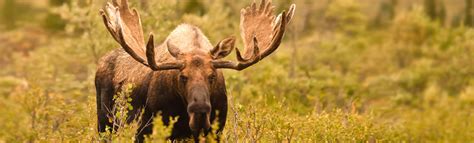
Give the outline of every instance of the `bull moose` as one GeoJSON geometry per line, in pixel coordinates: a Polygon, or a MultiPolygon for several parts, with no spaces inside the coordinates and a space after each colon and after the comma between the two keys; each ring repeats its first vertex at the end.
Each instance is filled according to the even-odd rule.
{"type": "Polygon", "coordinates": [[[139,14],[135,9],[131,10],[127,0],[113,0],[112,3],[108,2],[100,12],[107,29],[115,40],[122,46],[108,53],[100,59],[95,79],[98,121],[98,132],[105,132],[110,128],[114,129],[113,123],[109,119],[113,114],[110,109],[114,107],[115,102],[114,95],[121,91],[122,86],[126,84],[132,84],[136,87],[132,89],[131,95],[133,108],[129,113],[129,122],[133,121],[138,113],[142,116],[139,129],[136,134],[137,142],[143,142],[144,135],[152,133],[152,125],[146,124],[150,122],[156,114],[161,113],[163,124],[170,125],[170,117],[179,117],[174,124],[169,140],[192,138],[196,141],[201,133],[206,135],[213,130],[218,133],[222,131],[225,125],[228,107],[225,82],[224,77],[220,69],[232,69],[240,71],[253,65],[265,58],[277,49],[281,42],[288,24],[292,18],[295,10],[295,4],[291,5],[288,12],[284,11],[277,16],[273,15],[274,7],[270,1],[263,0],[258,4],[254,2],[249,6],[241,10],[240,29],[244,47],[243,55],[236,47],[236,54],[237,62],[222,59],[230,54],[234,48],[236,37],[231,37],[224,39],[213,46],[209,40],[198,27],[188,24],[182,24],[176,27],[160,45],[155,46],[152,33],[149,34],[147,43],[145,43],[139,14]],[[211,129],[211,122],[218,122],[218,129],[211,129]]]}

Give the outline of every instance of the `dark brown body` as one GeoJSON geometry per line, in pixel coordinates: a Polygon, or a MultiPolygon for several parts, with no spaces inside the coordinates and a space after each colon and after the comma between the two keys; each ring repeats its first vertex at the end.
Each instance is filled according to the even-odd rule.
{"type": "MultiPolygon", "coordinates": [[[[187,138],[192,137],[193,133],[188,125],[189,121],[189,117],[187,109],[187,102],[180,93],[184,93],[179,85],[179,80],[180,70],[174,70],[154,71],[147,67],[137,62],[122,49],[118,48],[107,54],[100,60],[96,76],[95,82],[97,94],[98,128],[99,132],[104,132],[107,126],[112,127],[112,123],[109,122],[108,116],[112,114],[110,111],[114,105],[113,96],[120,91],[123,85],[129,84],[133,84],[134,88],[131,94],[133,110],[129,112],[129,121],[132,121],[142,108],[144,112],[141,123],[151,123],[151,119],[158,113],[161,113],[164,124],[168,126],[170,117],[179,117],[177,123],[174,124],[173,130],[170,139],[187,138]]],[[[211,106],[210,123],[217,121],[220,127],[214,130],[221,131],[225,125],[227,112],[227,98],[226,94],[225,81],[221,71],[216,70],[216,81],[211,84],[210,89],[210,102],[211,106]]],[[[143,130],[137,134],[139,140],[142,140],[144,134],[148,134],[152,132],[152,125],[146,126],[142,125],[143,130]]],[[[161,60],[165,61],[173,58],[170,56],[161,56],[164,55],[168,55],[166,50],[156,51],[161,57],[161,60]],[[166,52],[163,54],[159,54],[161,52],[166,52]]],[[[200,46],[179,46],[185,48],[191,48],[187,50],[195,54],[200,52],[194,52],[192,48],[196,48],[197,51],[200,46]]],[[[188,30],[190,26],[181,26],[188,30]]],[[[156,49],[167,49],[158,47],[156,49]]],[[[199,33],[190,33],[193,34],[201,34],[199,33]]]]}

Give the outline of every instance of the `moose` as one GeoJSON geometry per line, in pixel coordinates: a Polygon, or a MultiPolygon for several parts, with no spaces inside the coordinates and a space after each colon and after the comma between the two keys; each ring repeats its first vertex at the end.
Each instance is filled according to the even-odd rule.
{"type": "Polygon", "coordinates": [[[287,12],[284,11],[277,16],[273,15],[274,7],[270,1],[262,0],[258,5],[255,1],[248,7],[241,9],[240,27],[244,48],[243,54],[236,48],[236,55],[237,61],[231,61],[222,59],[233,51],[236,38],[232,36],[224,39],[213,46],[208,39],[199,28],[190,24],[182,24],[176,27],[161,44],[155,46],[154,36],[151,32],[145,44],[140,16],[136,9],[130,10],[128,0],[113,0],[112,3],[108,2],[100,12],[106,27],[114,39],[121,47],[114,50],[103,56],[99,61],[95,78],[98,124],[98,132],[105,132],[117,128],[110,119],[113,115],[112,110],[115,103],[114,95],[121,91],[122,87],[126,84],[135,85],[130,94],[132,110],[128,112],[127,123],[135,120],[141,115],[139,128],[136,134],[136,142],[143,142],[145,135],[152,133],[152,120],[157,114],[161,115],[164,124],[170,126],[170,117],[178,117],[177,121],[172,126],[171,140],[193,138],[196,142],[201,134],[206,135],[214,130],[218,136],[225,126],[228,106],[225,80],[221,69],[232,69],[241,71],[257,63],[277,50],[282,40],[287,26],[294,15],[295,5],[291,5],[287,12]],[[211,123],[218,122],[218,129],[211,129],[211,123]]]}

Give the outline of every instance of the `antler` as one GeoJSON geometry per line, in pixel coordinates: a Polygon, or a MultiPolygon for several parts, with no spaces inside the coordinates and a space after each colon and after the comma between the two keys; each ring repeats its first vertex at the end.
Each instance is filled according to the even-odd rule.
{"type": "Polygon", "coordinates": [[[114,4],[108,3],[106,4],[105,9],[100,9],[100,14],[102,15],[104,24],[113,37],[132,58],[144,65],[149,67],[154,70],[161,70],[178,69],[184,66],[182,63],[177,61],[176,62],[162,63],[156,63],[155,57],[153,35],[151,32],[146,46],[144,40],[140,17],[136,9],[130,10],[129,7],[128,0],[121,0],[120,3],[116,0],[111,1],[114,4]]]}
{"type": "Polygon", "coordinates": [[[229,61],[217,60],[212,61],[215,68],[226,68],[238,70],[242,70],[256,63],[262,59],[269,55],[273,52],[278,48],[280,44],[286,29],[286,25],[290,22],[294,14],[295,8],[295,4],[291,5],[287,14],[284,10],[276,19],[274,15],[273,17],[274,7],[270,1],[262,0],[259,6],[254,2],[248,7],[241,10],[241,34],[244,44],[245,48],[244,57],[237,48],[236,53],[238,63],[233,62],[229,61]]]}

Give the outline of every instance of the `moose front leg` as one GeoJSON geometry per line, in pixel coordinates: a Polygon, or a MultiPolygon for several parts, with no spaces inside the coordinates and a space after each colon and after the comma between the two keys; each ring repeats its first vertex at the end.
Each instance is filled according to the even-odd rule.
{"type": "Polygon", "coordinates": [[[136,138],[135,143],[143,143],[145,138],[145,135],[150,135],[153,131],[153,124],[152,124],[154,120],[153,116],[154,114],[145,109],[143,115],[140,120],[140,126],[138,129],[136,134],[136,138]]]}
{"type": "MultiPolygon", "coordinates": [[[[113,89],[111,88],[103,88],[102,89],[100,85],[96,85],[96,96],[97,116],[97,129],[100,134],[99,135],[106,132],[111,132],[113,125],[110,121],[109,117],[111,113],[110,112],[113,106],[113,89]]],[[[101,139],[102,141],[102,136],[101,139]]]]}

